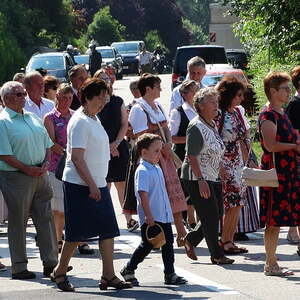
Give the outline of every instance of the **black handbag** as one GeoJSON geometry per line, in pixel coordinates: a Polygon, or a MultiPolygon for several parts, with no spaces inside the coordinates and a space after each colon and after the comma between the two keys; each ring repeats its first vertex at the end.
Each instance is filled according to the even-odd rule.
{"type": "Polygon", "coordinates": [[[55,176],[58,180],[62,181],[63,172],[65,167],[66,160],[67,154],[65,150],[64,152],[60,158],[57,164],[57,166],[55,172],[55,176]]]}

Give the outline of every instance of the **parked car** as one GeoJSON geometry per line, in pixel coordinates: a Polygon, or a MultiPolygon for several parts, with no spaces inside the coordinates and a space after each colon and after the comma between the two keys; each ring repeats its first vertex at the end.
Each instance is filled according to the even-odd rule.
{"type": "Polygon", "coordinates": [[[96,50],[101,53],[102,57],[102,62],[108,65],[109,64],[110,64],[115,68],[116,74],[116,78],[118,79],[122,79],[123,77],[123,61],[122,57],[119,53],[114,47],[108,46],[103,46],[99,47],[96,47],[96,50]]]}
{"type": "Polygon", "coordinates": [[[236,69],[229,65],[226,66],[222,65],[209,65],[207,69],[206,75],[203,77],[202,81],[203,85],[208,86],[215,86],[225,76],[233,76],[235,77],[244,83],[246,87],[246,91],[242,105],[245,109],[246,113],[250,116],[256,113],[259,107],[256,101],[256,96],[254,90],[244,72],[240,69],[236,69]]]}
{"type": "Polygon", "coordinates": [[[232,64],[234,68],[245,70],[246,70],[248,63],[248,54],[242,49],[226,49],[226,52],[227,58],[230,64],[232,64]]]}
{"type": "Polygon", "coordinates": [[[69,54],[65,52],[55,52],[51,53],[46,53],[33,55],[29,61],[26,67],[25,72],[27,73],[31,71],[38,70],[42,70],[47,71],[47,74],[55,76],[62,82],[68,82],[69,80],[68,76],[68,72],[74,65],[73,61],[69,54]]]}
{"type": "Polygon", "coordinates": [[[76,64],[80,64],[85,65],[86,70],[89,70],[89,55],[85,55],[86,54],[82,55],[76,55],[75,54],[74,59],[76,63],[76,64]]]}
{"type": "Polygon", "coordinates": [[[127,41],[125,42],[113,42],[111,46],[117,49],[118,52],[122,55],[123,61],[123,70],[124,74],[139,74],[139,53],[141,49],[146,44],[142,41],[127,41]]]}
{"type": "Polygon", "coordinates": [[[182,80],[186,77],[187,71],[187,61],[194,56],[198,56],[204,59],[204,60],[207,65],[214,64],[212,65],[221,64],[227,65],[228,63],[224,46],[208,45],[192,45],[190,46],[186,46],[178,47],[176,51],[173,67],[172,80],[172,89],[183,81],[182,80]]]}

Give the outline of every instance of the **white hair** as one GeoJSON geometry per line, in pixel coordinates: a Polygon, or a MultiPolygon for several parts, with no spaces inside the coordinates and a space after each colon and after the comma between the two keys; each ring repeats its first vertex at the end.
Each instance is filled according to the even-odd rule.
{"type": "Polygon", "coordinates": [[[0,94],[2,101],[8,95],[13,93],[13,90],[17,87],[22,87],[23,89],[23,85],[19,82],[15,81],[9,81],[5,83],[4,83],[0,90],[0,94]]]}

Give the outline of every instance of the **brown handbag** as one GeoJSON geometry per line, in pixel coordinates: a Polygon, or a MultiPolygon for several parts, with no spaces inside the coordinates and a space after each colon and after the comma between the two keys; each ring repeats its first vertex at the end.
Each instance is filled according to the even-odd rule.
{"type": "Polygon", "coordinates": [[[160,232],[155,236],[151,238],[148,236],[148,232],[150,227],[149,224],[146,229],[146,237],[148,241],[152,244],[154,248],[159,248],[165,245],[166,241],[164,232],[162,228],[159,224],[155,223],[154,227],[155,226],[156,226],[160,228],[160,232]]]}

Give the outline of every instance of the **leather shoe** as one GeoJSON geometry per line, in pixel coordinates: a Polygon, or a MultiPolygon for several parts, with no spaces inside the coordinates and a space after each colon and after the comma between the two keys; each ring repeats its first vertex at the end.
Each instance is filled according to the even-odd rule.
{"type": "Polygon", "coordinates": [[[22,271],[17,273],[12,273],[12,279],[24,280],[28,279],[32,279],[36,278],[36,277],[35,273],[31,272],[27,270],[22,271]]]}
{"type": "Polygon", "coordinates": [[[194,251],[194,247],[185,237],[184,241],[184,245],[186,253],[189,258],[193,260],[197,260],[197,257],[194,251]]]}

